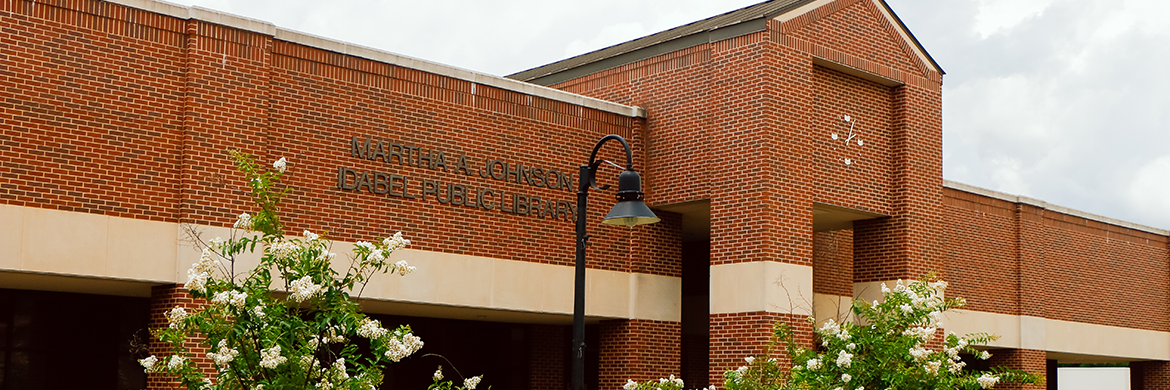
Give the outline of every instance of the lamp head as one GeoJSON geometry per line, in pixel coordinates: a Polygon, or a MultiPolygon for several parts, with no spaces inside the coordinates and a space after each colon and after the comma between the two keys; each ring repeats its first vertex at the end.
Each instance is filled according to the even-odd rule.
{"type": "Polygon", "coordinates": [[[617,203],[602,221],[604,224],[630,226],[655,223],[661,220],[643,203],[644,195],[640,188],[640,177],[633,169],[627,169],[620,174],[618,180],[617,203]]]}

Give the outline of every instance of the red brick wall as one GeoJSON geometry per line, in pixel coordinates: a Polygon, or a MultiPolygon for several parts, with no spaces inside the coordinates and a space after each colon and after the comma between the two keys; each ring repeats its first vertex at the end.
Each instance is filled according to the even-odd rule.
{"type": "Polygon", "coordinates": [[[183,24],[179,21],[108,3],[82,3],[84,11],[58,7],[51,3],[16,0],[0,3],[0,141],[0,203],[171,222],[178,221],[182,150],[183,24]],[[131,17],[139,23],[123,22],[131,17]]]}
{"type": "MultiPolygon", "coordinates": [[[[151,307],[149,329],[157,329],[170,327],[167,313],[176,307],[182,307],[190,311],[206,306],[206,301],[192,298],[188,291],[180,285],[163,285],[153,287],[151,293],[151,307]]],[[[195,357],[189,360],[198,367],[202,367],[203,372],[210,378],[215,378],[216,371],[211,360],[205,356],[209,349],[201,344],[202,339],[192,338],[183,344],[195,357]]],[[[181,384],[172,380],[168,375],[154,373],[147,373],[147,385],[149,389],[178,389],[182,388],[181,384]]],[[[159,358],[159,365],[165,365],[171,355],[170,345],[151,337],[148,346],[149,353],[159,358]]]]}
{"type": "MultiPolygon", "coordinates": [[[[993,355],[987,362],[990,367],[1007,367],[1024,371],[1041,377],[1046,376],[1047,368],[1046,352],[1041,350],[1017,349],[1001,349],[992,351],[993,355]]],[[[1043,382],[1038,385],[1004,384],[995,385],[995,389],[1014,390],[1018,389],[1025,390],[1038,390],[1047,389],[1043,382]]]]}
{"type": "MultiPolygon", "coordinates": [[[[724,372],[737,368],[746,364],[744,357],[761,355],[770,343],[775,323],[784,322],[795,332],[795,341],[810,348],[813,338],[813,327],[806,316],[765,312],[754,312],[752,313],[715,314],[710,316],[711,332],[709,379],[710,383],[722,388],[724,372]]],[[[779,359],[781,367],[789,367],[791,363],[784,352],[784,346],[780,345],[774,352],[775,357],[779,359]]]]}
{"type": "Polygon", "coordinates": [[[947,293],[967,298],[969,309],[1006,314],[1038,316],[1052,319],[1160,331],[1170,331],[1170,264],[1168,258],[1166,237],[1082,218],[1028,205],[1009,202],[947,188],[945,205],[946,217],[943,234],[946,243],[947,271],[952,288],[947,293]]]}
{"type": "Polygon", "coordinates": [[[602,321],[599,328],[600,336],[600,366],[599,389],[618,389],[630,379],[638,382],[679,375],[681,333],[680,322],[644,320],[610,320],[602,321]]]}
{"type": "Polygon", "coordinates": [[[531,337],[529,346],[530,350],[529,359],[529,388],[533,390],[563,390],[567,381],[565,377],[565,356],[569,346],[566,340],[570,337],[568,327],[551,325],[533,325],[529,328],[531,337]]]}
{"type": "Polygon", "coordinates": [[[1141,362],[1131,362],[1129,366],[1130,372],[1131,385],[1130,389],[1135,390],[1165,390],[1170,389],[1170,362],[1152,361],[1143,361],[1141,362]]]}
{"type": "Polygon", "coordinates": [[[853,297],[853,230],[838,230],[836,231],[814,233],[813,288],[814,293],[853,297]]]}

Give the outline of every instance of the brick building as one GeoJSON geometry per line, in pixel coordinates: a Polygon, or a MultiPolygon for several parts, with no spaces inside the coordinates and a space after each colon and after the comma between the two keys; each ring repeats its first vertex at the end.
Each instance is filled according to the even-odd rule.
{"type": "MultiPolygon", "coordinates": [[[[165,387],[160,378],[146,378],[133,358],[158,347],[142,331],[165,323],[161,313],[176,304],[194,305],[182,288],[186,269],[197,259],[182,226],[195,226],[209,236],[222,235],[250,204],[225,151],[232,148],[291,161],[284,215],[291,228],[326,232],[343,244],[403,231],[415,244],[399,255],[420,268],[407,278],[379,278],[362,295],[363,309],[391,324],[411,323],[432,352],[447,355],[463,372],[486,373],[485,384],[500,388],[565,389],[572,301],[574,175],[596,141],[608,133],[630,139],[648,200],[663,222],[629,229],[591,222],[587,303],[589,388],[617,389],[628,378],[643,380],[681,373],[690,388],[721,382],[721,372],[762,347],[774,321],[785,321],[811,338],[807,317],[836,318],[849,297],[872,298],[879,283],[937,273],[971,304],[945,321],[952,332],[988,331],[1004,336],[993,344],[995,362],[1055,377],[1056,362],[1129,362],[1135,388],[1163,389],[1170,381],[1170,266],[1168,232],[942,180],[941,69],[882,0],[774,0],[591,53],[501,78],[308,35],[213,10],[145,0],[14,0],[0,3],[0,337],[0,388],[165,387]],[[60,357],[98,362],[59,376],[60,357]]],[[[389,368],[386,388],[425,385],[436,361],[419,356],[389,368]]],[[[595,191],[588,218],[599,221],[612,200],[595,191]]]]}

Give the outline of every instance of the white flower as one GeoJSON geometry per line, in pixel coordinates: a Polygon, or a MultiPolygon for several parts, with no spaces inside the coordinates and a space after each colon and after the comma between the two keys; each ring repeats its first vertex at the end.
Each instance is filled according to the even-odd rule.
{"type": "Polygon", "coordinates": [[[903,304],[899,306],[900,310],[901,310],[906,313],[910,313],[912,311],[912,307],[908,304],[903,304]]]}
{"type": "Polygon", "coordinates": [[[360,323],[356,332],[359,336],[371,339],[375,339],[380,338],[386,335],[388,331],[380,325],[379,321],[368,318],[364,318],[360,323]]]}
{"type": "Polygon", "coordinates": [[[419,350],[424,344],[420,338],[410,333],[406,333],[400,335],[396,334],[397,337],[392,337],[388,338],[386,343],[387,349],[384,355],[393,362],[397,362],[419,350]]]}
{"type": "Polygon", "coordinates": [[[937,361],[929,361],[924,366],[924,370],[929,373],[936,376],[941,366],[941,362],[937,361]]]}
{"type": "Polygon", "coordinates": [[[223,291],[215,294],[212,300],[212,304],[229,305],[241,308],[245,305],[247,294],[246,293],[230,290],[228,291],[223,291]]]}
{"type": "Polygon", "coordinates": [[[313,283],[311,276],[305,276],[292,282],[290,285],[293,291],[290,297],[294,300],[299,303],[312,298],[320,293],[322,286],[313,283]]]}
{"type": "Polygon", "coordinates": [[[212,248],[213,249],[218,249],[222,247],[226,242],[226,241],[219,237],[216,237],[208,241],[208,247],[212,248]]]}
{"type": "Polygon", "coordinates": [[[393,252],[403,248],[411,243],[410,240],[404,239],[401,232],[396,232],[394,235],[383,240],[383,244],[387,247],[387,250],[393,252]]]}
{"type": "Polygon", "coordinates": [[[286,169],[287,163],[287,162],[286,158],[282,157],[274,162],[273,165],[274,169],[282,173],[284,173],[286,169]]]}
{"type": "Polygon", "coordinates": [[[209,353],[207,354],[216,364],[222,368],[224,368],[239,354],[238,350],[233,349],[228,346],[226,340],[221,340],[218,344],[218,351],[209,353]]]}
{"type": "Polygon", "coordinates": [[[885,294],[887,294],[891,292],[891,291],[884,282],[882,283],[881,284],[881,292],[885,294]]]}
{"type": "Polygon", "coordinates": [[[669,379],[669,381],[681,388],[684,386],[683,380],[681,378],[677,378],[672,374],[669,379]]]}
{"type": "Polygon", "coordinates": [[[983,375],[976,379],[976,380],[983,389],[990,389],[994,387],[998,382],[1000,378],[997,376],[992,376],[988,373],[984,373],[983,375]]]}
{"type": "Polygon", "coordinates": [[[741,366],[736,370],[738,375],[741,377],[747,372],[749,368],[746,366],[741,366]]]}
{"type": "Polygon", "coordinates": [[[281,348],[278,344],[270,348],[261,350],[261,360],[260,364],[262,367],[272,369],[285,362],[287,358],[280,356],[281,348]]]}
{"type": "Polygon", "coordinates": [[[840,328],[838,324],[836,324],[834,320],[830,318],[823,324],[819,331],[823,334],[834,335],[840,331],[840,328]]]}
{"type": "Polygon", "coordinates": [[[339,326],[334,326],[327,329],[327,334],[324,339],[332,343],[340,343],[345,341],[345,329],[339,326]]]}
{"type": "Polygon", "coordinates": [[[247,230],[251,230],[252,226],[252,217],[247,213],[243,213],[238,216],[238,220],[234,223],[234,228],[247,230]]]}
{"type": "Polygon", "coordinates": [[[144,368],[144,373],[149,373],[156,372],[159,368],[155,366],[158,362],[158,358],[153,355],[143,359],[139,359],[138,361],[144,368]]]}
{"type": "Polygon", "coordinates": [[[306,237],[307,241],[314,241],[318,239],[319,237],[318,235],[308,230],[304,230],[303,234],[305,238],[306,237]]]}
{"type": "Polygon", "coordinates": [[[182,323],[188,316],[188,314],[184,308],[180,307],[176,307],[167,313],[167,317],[170,323],[170,328],[175,329],[182,327],[182,323]]]}
{"type": "Polygon", "coordinates": [[[950,361],[949,364],[948,371],[953,374],[957,374],[965,367],[966,363],[961,361],[950,361]]]}
{"type": "Polygon", "coordinates": [[[254,316],[262,320],[265,316],[264,307],[259,305],[253,308],[252,312],[254,316]]]}
{"type": "Polygon", "coordinates": [[[443,366],[439,365],[433,375],[433,380],[436,382],[441,381],[443,378],[442,371],[442,367],[443,366]]]}
{"type": "Polygon", "coordinates": [[[626,384],[623,385],[623,389],[626,390],[633,390],[637,388],[637,383],[632,380],[633,379],[628,379],[626,384]]]}
{"type": "Polygon", "coordinates": [[[187,271],[188,282],[183,287],[190,291],[205,292],[206,288],[206,284],[210,275],[205,272],[200,272],[194,268],[192,268],[187,271]]]}
{"type": "Polygon", "coordinates": [[[400,276],[404,276],[414,271],[416,267],[409,266],[405,260],[401,260],[395,263],[395,270],[400,276]]]}
{"type": "Polygon", "coordinates": [[[336,375],[342,379],[348,379],[349,376],[346,370],[345,359],[343,358],[338,358],[334,363],[332,368],[336,373],[336,375]]]}
{"type": "Polygon", "coordinates": [[[837,335],[838,338],[843,341],[847,341],[851,339],[851,334],[844,328],[843,327],[837,335]]]}
{"type": "Polygon", "coordinates": [[[854,343],[850,343],[846,345],[846,349],[847,349],[851,351],[855,349],[856,347],[856,345],[854,343]]]}
{"type": "Polygon", "coordinates": [[[853,355],[845,351],[839,351],[838,357],[836,361],[837,365],[843,368],[849,368],[851,365],[853,355]]]}
{"type": "Polygon", "coordinates": [[[849,374],[843,374],[842,377],[842,381],[846,383],[850,382],[852,378],[853,377],[849,374]]]}
{"type": "Polygon", "coordinates": [[[184,363],[184,358],[178,355],[172,355],[167,365],[170,370],[176,370],[180,368],[184,363]]]}
{"type": "Polygon", "coordinates": [[[744,359],[749,365],[753,363],[754,361],[754,357],[748,356],[749,357],[745,357],[744,359]]]}
{"type": "Polygon", "coordinates": [[[987,351],[982,351],[978,357],[981,360],[986,360],[990,358],[991,356],[991,354],[987,351]]]}
{"type": "Polygon", "coordinates": [[[468,378],[464,380],[464,387],[468,390],[474,390],[479,383],[482,379],[482,375],[468,378]]]}
{"type": "Polygon", "coordinates": [[[821,363],[819,359],[811,359],[806,362],[806,368],[813,371],[817,370],[821,367],[821,363]]]}
{"type": "Polygon", "coordinates": [[[916,345],[915,347],[910,349],[909,352],[911,356],[917,359],[923,359],[927,357],[932,351],[924,348],[920,345],[916,345]]]}
{"type": "Polygon", "coordinates": [[[367,250],[372,251],[377,248],[375,248],[370,242],[363,241],[359,241],[355,243],[355,246],[364,248],[367,250]]]}

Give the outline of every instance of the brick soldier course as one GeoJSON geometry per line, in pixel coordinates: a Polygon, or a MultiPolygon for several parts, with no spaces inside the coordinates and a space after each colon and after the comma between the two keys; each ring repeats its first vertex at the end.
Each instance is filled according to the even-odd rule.
{"type": "MultiPolygon", "coordinates": [[[[763,349],[777,320],[793,326],[801,342],[812,343],[810,317],[836,317],[847,298],[873,296],[878,283],[935,274],[951,282],[950,294],[966,297],[971,306],[946,320],[947,330],[1000,332],[1004,337],[992,345],[996,363],[1054,376],[1053,362],[1132,362],[1134,388],[1161,389],[1170,379],[1170,267],[1166,231],[942,180],[941,70],[883,0],[775,0],[502,78],[315,37],[238,16],[146,0],[12,1],[0,5],[0,234],[0,280],[0,288],[151,297],[151,327],[166,326],[164,312],[175,305],[198,307],[181,288],[192,251],[182,240],[181,223],[221,233],[250,205],[240,176],[226,157],[229,148],[255,153],[261,161],[290,160],[283,216],[291,231],[314,230],[342,243],[405,232],[421,273],[375,286],[362,302],[374,314],[518,324],[512,335],[527,368],[513,383],[535,389],[561,389],[567,381],[571,287],[563,283],[572,265],[575,174],[598,138],[615,133],[630,140],[647,199],[663,222],[632,228],[590,223],[588,312],[594,360],[591,387],[615,389],[625,382],[682,374],[690,388],[722,383],[722,373],[763,349]],[[710,254],[699,258],[702,275],[685,273],[683,246],[709,242],[710,254]],[[683,280],[699,282],[705,301],[682,297],[683,280]],[[60,248],[40,244],[68,236],[60,248]]],[[[613,201],[609,193],[591,197],[589,219],[599,222],[613,201]]],[[[153,376],[140,386],[167,388],[165,379],[153,376]]],[[[618,148],[606,148],[604,158],[620,161],[618,148]]]]}

